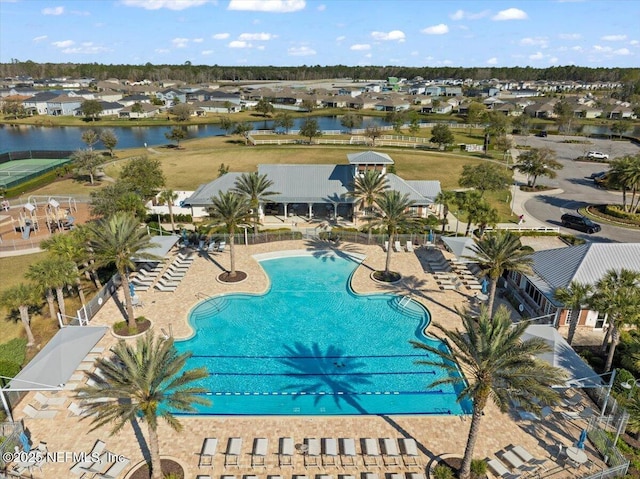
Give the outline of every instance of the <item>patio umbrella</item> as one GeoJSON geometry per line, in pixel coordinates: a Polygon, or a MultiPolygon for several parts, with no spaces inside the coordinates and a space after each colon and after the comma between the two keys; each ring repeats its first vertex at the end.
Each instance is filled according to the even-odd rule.
{"type": "Polygon", "coordinates": [[[31,449],[31,447],[28,436],[23,432],[21,432],[19,438],[23,448],[24,453],[25,452],[29,452],[31,449]]]}
{"type": "Polygon", "coordinates": [[[486,277],[482,280],[481,285],[481,291],[483,294],[487,294],[488,290],[489,282],[487,278],[486,277]]]}
{"type": "Polygon", "coordinates": [[[134,284],[130,282],[129,285],[130,294],[131,296],[135,296],[135,286],[134,284]]]}
{"type": "Polygon", "coordinates": [[[580,437],[576,445],[576,447],[580,449],[584,449],[585,445],[585,442],[587,438],[587,430],[585,429],[583,429],[580,435],[580,437]]]}
{"type": "Polygon", "coordinates": [[[431,243],[432,243],[434,238],[433,235],[433,230],[429,230],[428,238],[428,242],[431,243]]]}

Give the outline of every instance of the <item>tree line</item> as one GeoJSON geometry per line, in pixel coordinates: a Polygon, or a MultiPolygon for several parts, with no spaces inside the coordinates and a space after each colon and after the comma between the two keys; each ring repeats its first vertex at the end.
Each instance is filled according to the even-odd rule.
{"type": "Polygon", "coordinates": [[[138,81],[144,80],[157,81],[170,79],[194,83],[229,81],[286,80],[294,81],[319,80],[333,78],[349,78],[355,80],[385,79],[389,77],[409,78],[422,77],[426,79],[455,78],[481,80],[495,79],[521,81],[530,80],[569,81],[594,81],[637,82],[640,77],[640,68],[593,68],[573,65],[536,68],[528,66],[520,67],[434,67],[374,66],[319,65],[307,66],[242,66],[194,65],[189,62],[179,65],[155,65],[149,62],[143,65],[84,63],[42,63],[14,59],[9,63],[0,63],[0,74],[4,77],[29,76],[35,78],[68,77],[75,78],[94,78],[98,80],[116,78],[138,81]]]}

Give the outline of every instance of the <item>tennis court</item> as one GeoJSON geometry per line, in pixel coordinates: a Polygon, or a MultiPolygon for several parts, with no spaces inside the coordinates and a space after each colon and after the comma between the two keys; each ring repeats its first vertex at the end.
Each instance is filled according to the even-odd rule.
{"type": "Polygon", "coordinates": [[[6,188],[10,188],[17,185],[44,174],[65,164],[71,161],[69,158],[59,159],[44,159],[39,158],[35,159],[28,159],[8,161],[0,164],[0,186],[6,188]]]}

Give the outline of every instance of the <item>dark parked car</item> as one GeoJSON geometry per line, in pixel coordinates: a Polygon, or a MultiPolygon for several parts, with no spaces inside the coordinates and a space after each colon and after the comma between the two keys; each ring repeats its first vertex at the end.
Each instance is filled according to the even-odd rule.
{"type": "Polygon", "coordinates": [[[563,214],[561,218],[562,226],[564,227],[573,229],[592,234],[601,230],[601,226],[598,224],[593,222],[589,219],[581,216],[569,214],[563,214]]]}
{"type": "Polygon", "coordinates": [[[541,137],[546,137],[548,136],[547,131],[543,130],[541,131],[539,131],[536,135],[536,136],[541,137]]]}

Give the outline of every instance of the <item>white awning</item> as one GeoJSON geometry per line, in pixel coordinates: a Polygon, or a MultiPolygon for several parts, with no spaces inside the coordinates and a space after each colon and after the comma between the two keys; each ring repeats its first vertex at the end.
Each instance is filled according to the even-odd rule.
{"type": "Polygon", "coordinates": [[[54,390],[61,389],[76,370],[82,361],[106,333],[108,328],[103,326],[99,327],[85,326],[69,326],[60,330],[24,368],[14,377],[4,389],[9,391],[54,390]]]}
{"type": "Polygon", "coordinates": [[[442,240],[448,250],[454,254],[459,261],[467,263],[475,262],[468,257],[476,257],[476,253],[471,248],[475,243],[474,239],[469,237],[450,237],[442,236],[442,240]]]}
{"type": "Polygon", "coordinates": [[[151,240],[151,245],[140,252],[146,255],[152,255],[159,259],[155,260],[142,258],[131,258],[136,262],[160,261],[166,257],[168,253],[179,240],[181,236],[175,235],[169,235],[165,236],[154,236],[151,240]]]}

